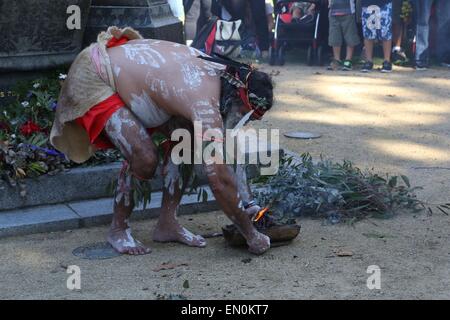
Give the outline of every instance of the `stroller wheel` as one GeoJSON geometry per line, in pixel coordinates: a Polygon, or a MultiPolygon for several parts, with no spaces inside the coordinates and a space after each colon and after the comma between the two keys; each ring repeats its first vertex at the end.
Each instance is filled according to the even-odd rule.
{"type": "Polygon", "coordinates": [[[285,63],[285,49],[283,45],[278,49],[278,55],[276,61],[278,65],[283,66],[285,63]]]}
{"type": "Polygon", "coordinates": [[[308,66],[312,66],[314,62],[314,54],[312,46],[309,46],[307,52],[307,62],[308,66]]]}
{"type": "Polygon", "coordinates": [[[269,50],[269,65],[275,65],[277,60],[277,56],[276,51],[273,47],[270,47],[269,50]]]}

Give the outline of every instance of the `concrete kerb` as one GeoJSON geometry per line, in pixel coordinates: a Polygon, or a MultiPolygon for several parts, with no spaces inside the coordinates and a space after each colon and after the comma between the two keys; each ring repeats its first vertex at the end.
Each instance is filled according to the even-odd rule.
{"type": "MultiPolygon", "coordinates": [[[[3,191],[0,195],[0,217],[0,238],[38,233],[61,231],[103,225],[110,223],[113,210],[113,199],[108,195],[106,187],[117,174],[120,169],[120,164],[116,163],[110,165],[88,168],[75,169],[55,176],[46,176],[26,182],[30,197],[13,206],[12,201],[17,200],[18,190],[8,192],[14,196],[10,198],[3,191]],[[23,208],[24,204],[30,204],[35,206],[23,208]],[[39,198],[41,194],[45,201],[39,198]],[[32,194],[35,190],[39,194],[32,194]],[[3,202],[6,198],[8,202],[3,202]]],[[[209,187],[203,187],[208,193],[208,202],[198,201],[198,194],[184,195],[178,214],[192,214],[218,210],[219,208],[209,187]]],[[[162,193],[158,191],[152,193],[152,199],[150,205],[145,209],[139,206],[133,213],[132,220],[140,220],[154,218],[159,215],[162,193]]],[[[248,178],[256,177],[259,170],[256,164],[248,167],[248,178]]],[[[159,174],[154,183],[155,190],[160,190],[162,185],[162,179],[159,169],[159,174]]],[[[283,150],[279,150],[281,156],[287,153],[283,150]]],[[[202,176],[201,180],[206,182],[206,177],[202,176]]]]}

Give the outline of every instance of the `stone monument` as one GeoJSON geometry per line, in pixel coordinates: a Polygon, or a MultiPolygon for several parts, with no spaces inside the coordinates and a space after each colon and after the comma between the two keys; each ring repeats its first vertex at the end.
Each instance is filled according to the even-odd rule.
{"type": "Polygon", "coordinates": [[[166,0],[93,0],[87,28],[85,35],[85,46],[95,41],[98,33],[113,25],[120,27],[130,26],[140,31],[145,38],[150,38],[166,40],[181,43],[184,41],[183,28],[181,21],[174,17],[166,0]]]}
{"type": "Polygon", "coordinates": [[[69,65],[81,50],[85,46],[96,40],[97,34],[109,26],[114,25],[121,27],[130,26],[139,30],[145,37],[162,39],[177,42],[183,42],[183,29],[181,21],[174,17],[166,0],[36,0],[0,0],[0,31],[2,35],[0,42],[0,91],[4,91],[12,86],[20,79],[38,77],[43,71],[69,65]],[[74,5],[79,8],[79,28],[69,30],[67,23],[72,14],[68,8],[74,5]]]}
{"type": "Polygon", "coordinates": [[[0,0],[0,32],[2,36],[0,48],[0,73],[19,71],[27,71],[42,70],[70,63],[82,48],[84,31],[91,5],[91,0],[43,0],[39,1],[31,0],[12,1],[8,0],[0,0]],[[67,12],[71,5],[75,5],[81,10],[79,19],[81,23],[79,29],[70,30],[67,26],[67,22],[70,16],[67,12]]]}

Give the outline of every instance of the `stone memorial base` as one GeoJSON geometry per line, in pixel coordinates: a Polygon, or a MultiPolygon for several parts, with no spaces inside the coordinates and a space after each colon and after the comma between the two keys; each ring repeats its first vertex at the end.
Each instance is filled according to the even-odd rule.
{"type": "MultiPolygon", "coordinates": [[[[183,25],[181,21],[174,17],[166,0],[43,0],[39,1],[31,0],[0,1],[0,29],[3,35],[0,46],[0,93],[8,92],[18,81],[42,77],[46,70],[69,66],[77,55],[83,48],[96,40],[98,33],[105,30],[110,26],[124,27],[129,26],[139,30],[144,37],[171,41],[180,43],[184,41],[183,25]],[[69,5],[76,5],[80,7],[81,19],[81,30],[68,30],[66,23],[69,16],[66,12],[69,5]]],[[[0,94],[0,106],[6,104],[11,99],[5,98],[0,94]]]]}
{"type": "Polygon", "coordinates": [[[167,1],[155,0],[150,1],[144,0],[94,0],[92,4],[85,36],[84,45],[86,46],[96,41],[97,36],[100,32],[105,30],[110,26],[126,27],[128,26],[137,29],[145,38],[160,39],[180,43],[184,42],[183,26],[181,21],[174,16],[167,1]]]}

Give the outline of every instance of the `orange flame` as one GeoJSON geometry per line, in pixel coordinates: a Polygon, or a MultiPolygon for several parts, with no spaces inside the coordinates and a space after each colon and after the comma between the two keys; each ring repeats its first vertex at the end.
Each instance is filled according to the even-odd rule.
{"type": "Polygon", "coordinates": [[[269,207],[266,207],[264,208],[257,213],[253,220],[255,222],[257,222],[264,217],[265,213],[269,210],[269,207]]]}

